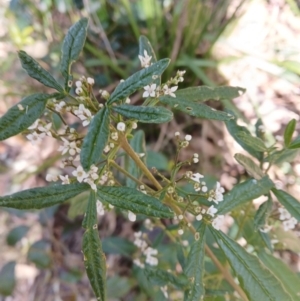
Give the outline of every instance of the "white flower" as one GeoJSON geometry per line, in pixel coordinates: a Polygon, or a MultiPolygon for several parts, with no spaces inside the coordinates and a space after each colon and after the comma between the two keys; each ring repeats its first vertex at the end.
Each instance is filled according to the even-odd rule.
{"type": "Polygon", "coordinates": [[[200,179],[205,177],[203,175],[199,173],[194,173],[196,174],[192,174],[191,179],[196,182],[200,183],[200,179]]]}
{"type": "Polygon", "coordinates": [[[136,129],[137,127],[137,123],[136,122],[132,122],[132,129],[136,129]]]}
{"type": "Polygon", "coordinates": [[[143,252],[146,250],[147,246],[147,245],[146,241],[142,239],[142,233],[140,230],[139,232],[135,232],[134,234],[135,238],[133,243],[143,252]]]}
{"type": "Polygon", "coordinates": [[[296,224],[297,224],[297,219],[293,217],[291,217],[291,218],[283,222],[283,227],[285,232],[286,231],[294,229],[296,224]]]}
{"type": "Polygon", "coordinates": [[[99,200],[97,200],[96,206],[97,210],[97,214],[101,216],[105,214],[104,207],[101,201],[99,200]]]}
{"type": "Polygon", "coordinates": [[[193,160],[193,163],[198,163],[199,161],[199,159],[194,157],[192,160],[193,160]]]}
{"type": "Polygon", "coordinates": [[[206,213],[211,216],[214,217],[214,216],[217,211],[217,210],[214,206],[213,204],[212,206],[211,206],[208,208],[206,213]]]}
{"type": "Polygon", "coordinates": [[[279,219],[282,220],[289,219],[291,218],[291,214],[284,208],[279,208],[278,211],[280,212],[280,216],[279,219]]]}
{"type": "Polygon", "coordinates": [[[65,176],[59,175],[59,177],[62,181],[62,183],[63,185],[70,184],[69,176],[67,175],[65,176]]]}
{"type": "Polygon", "coordinates": [[[192,136],[190,135],[186,135],[185,137],[185,141],[191,141],[192,140],[192,136]]]}
{"type": "Polygon", "coordinates": [[[64,101],[60,101],[62,102],[59,102],[59,104],[55,104],[55,109],[57,112],[61,112],[61,110],[62,110],[65,105],[66,107],[66,103],[64,101]]]}
{"type": "Polygon", "coordinates": [[[127,97],[125,101],[126,104],[130,104],[131,101],[129,97],[127,97]]]}
{"type": "Polygon", "coordinates": [[[203,193],[204,191],[204,193],[208,191],[208,190],[207,186],[202,186],[202,188],[201,189],[203,193]]]}
{"type": "Polygon", "coordinates": [[[184,231],[183,229],[179,229],[178,232],[179,235],[183,235],[184,231]]]}
{"type": "Polygon", "coordinates": [[[196,216],[196,220],[198,220],[198,221],[202,220],[202,215],[200,214],[196,216]]]}
{"type": "Polygon", "coordinates": [[[110,146],[108,145],[106,145],[103,151],[106,153],[108,153],[110,150],[110,146]]]}
{"type": "Polygon", "coordinates": [[[170,88],[166,85],[164,85],[163,88],[164,95],[170,95],[171,97],[175,97],[177,96],[173,93],[178,89],[178,86],[175,86],[170,88]]]}
{"type": "Polygon", "coordinates": [[[68,151],[71,156],[72,156],[76,154],[76,153],[80,153],[80,149],[77,146],[75,141],[71,142],[70,142],[66,139],[62,137],[60,138],[64,141],[64,145],[59,147],[58,150],[58,151],[62,151],[62,153],[63,155],[67,153],[68,151]]]}
{"type": "Polygon", "coordinates": [[[136,220],[136,216],[133,212],[129,211],[128,212],[128,218],[131,222],[135,222],[136,220]]]}
{"type": "Polygon", "coordinates": [[[26,135],[27,138],[34,146],[37,142],[41,142],[43,138],[44,138],[46,134],[44,133],[39,134],[36,132],[31,133],[33,134],[26,135]]]}
{"type": "Polygon", "coordinates": [[[144,263],[141,262],[140,259],[136,258],[138,259],[134,259],[133,262],[133,263],[141,268],[144,268],[145,267],[144,263]]]}
{"type": "Polygon", "coordinates": [[[146,50],[144,50],[144,56],[138,55],[139,60],[140,58],[141,66],[144,68],[149,67],[151,62],[152,56],[149,56],[146,50]]]}
{"type": "Polygon", "coordinates": [[[49,123],[44,126],[38,126],[38,130],[45,133],[47,135],[51,137],[52,137],[52,134],[50,130],[52,126],[52,123],[51,122],[49,123]]]}
{"type": "Polygon", "coordinates": [[[78,95],[82,94],[83,90],[81,87],[77,87],[75,90],[75,93],[78,95]]]}
{"type": "Polygon", "coordinates": [[[213,190],[209,192],[209,194],[208,201],[212,201],[216,203],[217,204],[222,201],[223,201],[223,194],[225,191],[223,187],[222,188],[219,182],[217,182],[216,185],[216,187],[214,191],[213,190]]]}
{"type": "Polygon", "coordinates": [[[122,131],[122,132],[125,131],[126,127],[125,123],[123,122],[119,122],[117,125],[117,130],[122,131]]]}
{"type": "Polygon", "coordinates": [[[87,79],[87,83],[90,85],[94,85],[95,82],[93,78],[89,77],[87,79]]]}
{"type": "Polygon", "coordinates": [[[90,110],[86,108],[85,107],[83,104],[80,104],[78,110],[76,110],[75,109],[74,114],[83,121],[83,126],[87,126],[89,124],[93,117],[90,110]]]}
{"type": "Polygon", "coordinates": [[[154,266],[158,265],[158,259],[152,255],[157,255],[158,253],[158,251],[157,250],[150,247],[149,247],[144,251],[144,255],[146,255],[146,260],[144,261],[150,265],[154,266]]]}
{"type": "Polygon", "coordinates": [[[176,131],[178,132],[175,132],[175,137],[179,137],[180,136],[180,132],[176,131]]]}
{"type": "Polygon", "coordinates": [[[167,286],[165,285],[164,287],[160,287],[161,290],[165,298],[168,299],[168,297],[167,286]]]}
{"type": "Polygon", "coordinates": [[[84,181],[84,182],[88,183],[91,187],[91,189],[94,189],[92,190],[97,191],[97,187],[93,180],[89,178],[85,178],[84,181]]]}
{"type": "Polygon", "coordinates": [[[40,121],[40,119],[38,119],[29,127],[27,128],[30,130],[32,130],[37,128],[40,121]]]}
{"type": "Polygon", "coordinates": [[[151,84],[151,86],[149,85],[145,86],[144,89],[145,90],[143,94],[143,97],[155,97],[156,84],[151,84]]]}
{"type": "Polygon", "coordinates": [[[46,176],[46,181],[50,182],[54,182],[58,180],[58,177],[56,175],[48,174],[46,176]]]}
{"type": "Polygon", "coordinates": [[[82,86],[82,82],[80,81],[76,81],[75,84],[77,88],[80,88],[82,86]]]}
{"type": "Polygon", "coordinates": [[[71,173],[77,178],[78,182],[80,182],[80,183],[89,176],[88,175],[85,171],[84,171],[82,166],[78,166],[76,170],[71,173]]]}
{"type": "Polygon", "coordinates": [[[212,222],[212,226],[217,230],[221,230],[220,229],[223,224],[224,220],[224,215],[218,215],[218,216],[214,218],[212,222]]]}

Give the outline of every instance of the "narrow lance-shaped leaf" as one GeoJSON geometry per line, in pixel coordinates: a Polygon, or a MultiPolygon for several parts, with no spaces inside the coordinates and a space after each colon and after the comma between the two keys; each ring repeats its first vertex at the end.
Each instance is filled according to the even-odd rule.
{"type": "Polygon", "coordinates": [[[89,185],[85,183],[72,183],[74,184],[62,185],[55,185],[51,186],[34,188],[26,190],[21,191],[10,195],[0,197],[0,207],[6,207],[20,209],[28,209],[26,210],[35,209],[39,209],[52,206],[63,202],[89,189],[89,185]]]}
{"type": "Polygon", "coordinates": [[[163,107],[157,107],[137,106],[136,106],[124,104],[118,106],[112,107],[113,110],[118,113],[125,117],[138,120],[139,122],[144,123],[162,123],[171,121],[173,118],[173,113],[167,109],[163,107]]]}
{"type": "Polygon", "coordinates": [[[85,41],[87,33],[88,19],[86,18],[82,18],[69,29],[63,43],[62,47],[61,64],[60,70],[65,79],[65,87],[66,91],[70,91],[69,81],[72,80],[71,71],[71,67],[72,63],[78,59],[79,55],[83,48],[85,41]]]}
{"type": "Polygon", "coordinates": [[[261,251],[258,255],[260,259],[263,263],[281,282],[285,290],[289,293],[293,300],[294,301],[295,301],[299,300],[300,292],[300,280],[299,276],[292,272],[288,266],[281,260],[263,251],[261,251]]]}
{"type": "Polygon", "coordinates": [[[300,136],[299,136],[293,140],[290,144],[288,148],[291,149],[296,149],[300,148],[300,136]]]}
{"type": "Polygon", "coordinates": [[[205,233],[206,227],[205,223],[201,223],[200,227],[197,229],[197,233],[195,235],[195,239],[191,246],[191,249],[187,259],[184,271],[185,275],[190,279],[192,279],[190,288],[185,291],[184,301],[195,301],[202,300],[205,294],[204,283],[203,285],[204,277],[204,268],[205,246],[205,233]]]}
{"type": "Polygon", "coordinates": [[[289,213],[293,216],[299,221],[300,221],[300,202],[292,196],[286,192],[285,191],[274,188],[273,187],[272,191],[275,195],[280,203],[287,209],[289,213]]]}
{"type": "MultiPolygon", "coordinates": [[[[135,136],[131,139],[130,144],[134,151],[139,154],[143,153],[146,154],[145,139],[144,131],[143,130],[139,130],[133,135],[135,136]]],[[[142,173],[140,169],[132,159],[127,155],[125,161],[126,169],[130,175],[131,175],[137,179],[139,179],[142,173]]],[[[137,187],[137,183],[131,179],[127,177],[126,180],[126,186],[128,187],[135,188],[137,187]]],[[[146,159],[146,156],[144,156],[140,159],[145,163],[146,159]]]]}
{"type": "Polygon", "coordinates": [[[218,231],[211,227],[210,229],[221,250],[223,251],[231,267],[235,273],[239,281],[240,285],[245,292],[250,301],[266,300],[279,301],[292,301],[290,295],[286,292],[278,279],[267,269],[263,266],[256,256],[250,254],[242,247],[222,232],[218,231]]]}
{"type": "Polygon", "coordinates": [[[106,262],[105,255],[102,250],[101,242],[99,237],[97,216],[96,201],[97,203],[95,191],[91,191],[88,203],[86,214],[83,222],[83,226],[86,230],[83,236],[83,247],[82,247],[84,258],[84,263],[89,280],[98,301],[106,301],[106,262]]]}
{"type": "Polygon", "coordinates": [[[12,295],[13,292],[16,284],[15,269],[16,263],[15,261],[11,261],[7,263],[1,268],[0,275],[0,294],[4,296],[8,296],[12,295]]]}
{"type": "Polygon", "coordinates": [[[176,98],[181,99],[187,99],[190,101],[194,101],[203,102],[208,100],[212,100],[231,99],[238,97],[244,93],[245,89],[238,87],[231,87],[229,86],[217,87],[199,86],[197,87],[192,87],[179,90],[174,94],[176,94],[176,98]]]}
{"type": "Polygon", "coordinates": [[[256,213],[254,219],[254,226],[256,230],[264,226],[268,217],[269,216],[272,209],[272,205],[273,205],[271,198],[269,194],[268,200],[261,204],[256,213]]]}
{"type": "Polygon", "coordinates": [[[109,138],[109,111],[107,108],[103,108],[94,116],[89,126],[88,132],[83,141],[82,147],[80,155],[81,164],[85,170],[89,170],[91,165],[96,163],[100,158],[109,138]]]}
{"type": "Polygon", "coordinates": [[[234,115],[234,113],[228,110],[226,111],[230,113],[230,114],[234,116],[235,118],[229,120],[228,120],[225,122],[227,129],[233,138],[249,153],[256,158],[260,160],[262,157],[262,153],[251,146],[250,146],[242,141],[239,137],[238,134],[242,132],[247,133],[245,134],[251,135],[251,134],[247,128],[243,126],[238,125],[236,117],[234,115]]]}
{"type": "Polygon", "coordinates": [[[239,132],[238,134],[237,132],[237,137],[245,144],[253,148],[257,148],[255,149],[261,152],[263,152],[267,150],[267,148],[264,143],[261,139],[253,136],[248,133],[244,132],[239,132]]]}
{"type": "Polygon", "coordinates": [[[287,125],[285,129],[284,136],[284,143],[287,148],[290,145],[294,131],[295,131],[296,124],[296,120],[294,119],[292,119],[287,125]]]}
{"type": "Polygon", "coordinates": [[[272,181],[271,181],[267,175],[260,180],[251,179],[239,184],[234,186],[234,187],[231,191],[224,195],[223,201],[219,203],[216,207],[218,210],[218,214],[224,214],[231,211],[239,206],[244,204],[247,202],[259,197],[260,195],[268,194],[271,189],[274,185],[272,181]]]}
{"type": "Polygon", "coordinates": [[[173,97],[165,95],[166,96],[160,96],[158,100],[164,104],[171,106],[174,109],[181,111],[187,114],[192,116],[197,117],[208,119],[211,119],[223,121],[229,120],[234,117],[230,114],[225,112],[219,111],[216,110],[204,104],[198,103],[195,102],[183,97],[181,98],[173,97]]]}
{"type": "Polygon", "coordinates": [[[31,125],[38,119],[45,109],[47,100],[54,96],[47,94],[38,93],[26,97],[21,101],[17,104],[10,108],[0,119],[0,141],[4,140],[15,135],[20,133],[26,129],[31,125]]]}
{"type": "Polygon", "coordinates": [[[242,165],[248,173],[248,174],[256,179],[261,179],[264,175],[263,171],[260,168],[252,159],[242,154],[235,154],[234,157],[238,162],[238,163],[242,165]]]}
{"type": "Polygon", "coordinates": [[[63,93],[64,91],[63,87],[57,82],[51,74],[42,67],[41,68],[40,64],[36,61],[24,51],[19,51],[18,54],[19,57],[23,68],[25,69],[29,76],[30,76],[43,84],[60,92],[63,93]]]}
{"type": "Polygon", "coordinates": [[[137,214],[143,214],[149,216],[161,218],[170,218],[174,216],[174,214],[168,207],[164,205],[157,199],[151,196],[145,194],[135,189],[127,187],[118,187],[102,186],[98,186],[98,195],[99,199],[109,203],[114,206],[118,207],[122,209],[129,210],[137,214]]]}
{"type": "Polygon", "coordinates": [[[176,275],[172,273],[158,268],[154,269],[150,268],[147,268],[144,270],[146,275],[150,282],[159,286],[162,287],[168,284],[171,284],[176,287],[180,289],[184,289],[188,287],[190,283],[188,278],[185,274],[180,274],[176,275]]]}
{"type": "Polygon", "coordinates": [[[152,64],[152,65],[137,72],[132,75],[127,79],[119,84],[111,95],[107,102],[108,104],[112,104],[114,102],[118,102],[119,100],[126,99],[130,95],[139,89],[145,87],[145,86],[153,83],[155,79],[161,75],[167,67],[170,61],[169,59],[164,59],[157,62],[152,64]]]}

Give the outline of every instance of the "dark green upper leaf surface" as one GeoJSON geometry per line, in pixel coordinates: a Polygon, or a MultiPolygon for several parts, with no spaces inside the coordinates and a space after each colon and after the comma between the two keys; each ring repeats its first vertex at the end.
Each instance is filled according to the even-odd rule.
{"type": "Polygon", "coordinates": [[[238,162],[238,163],[242,165],[248,173],[249,175],[256,179],[260,179],[265,175],[258,165],[250,158],[242,154],[235,154],[234,157],[238,162]]]}
{"type": "Polygon", "coordinates": [[[299,136],[293,140],[290,144],[288,148],[291,149],[296,149],[300,148],[300,136],[299,136]]]}
{"type": "Polygon", "coordinates": [[[173,217],[173,213],[168,207],[164,205],[157,199],[151,196],[146,195],[143,193],[135,189],[127,187],[118,187],[102,186],[98,186],[98,195],[99,199],[107,202],[115,206],[123,209],[132,211],[133,213],[140,214],[144,214],[150,216],[161,218],[168,218],[173,217]]]}
{"type": "Polygon", "coordinates": [[[63,87],[56,81],[50,73],[43,68],[30,56],[24,51],[20,51],[19,50],[18,55],[21,61],[22,66],[31,77],[37,80],[46,86],[57,90],[58,91],[63,93],[64,91],[63,87]]]}
{"type": "Polygon", "coordinates": [[[71,78],[71,66],[73,62],[77,60],[83,48],[85,41],[87,33],[88,19],[86,18],[82,18],[69,29],[63,43],[62,47],[61,64],[60,70],[65,79],[65,87],[67,91],[69,91],[68,82],[71,78]]]}
{"type": "Polygon", "coordinates": [[[186,97],[173,97],[165,95],[166,96],[160,96],[158,100],[164,104],[171,106],[174,109],[181,111],[189,115],[202,118],[208,119],[212,119],[224,121],[230,120],[230,119],[234,117],[230,114],[225,112],[219,111],[216,110],[204,104],[198,103],[195,102],[190,100],[186,97]]]}
{"type": "Polygon", "coordinates": [[[285,129],[284,136],[284,142],[286,147],[288,147],[290,145],[294,131],[295,131],[296,124],[296,120],[294,119],[292,119],[287,125],[285,129]]]}
{"type": "Polygon", "coordinates": [[[295,217],[299,222],[300,220],[300,202],[292,196],[286,192],[285,191],[274,188],[273,187],[272,191],[275,195],[280,203],[288,210],[291,215],[295,217]]]}
{"type": "Polygon", "coordinates": [[[118,106],[112,107],[113,110],[118,113],[128,118],[135,119],[143,123],[162,123],[171,121],[173,118],[173,113],[165,108],[160,106],[161,107],[157,107],[137,106],[124,104],[118,106]]]}
{"type": "Polygon", "coordinates": [[[3,266],[0,272],[0,295],[7,296],[11,295],[13,293],[16,283],[15,270],[16,262],[14,261],[10,261],[3,266]]]}
{"type": "MultiPolygon", "coordinates": [[[[256,158],[260,160],[262,158],[262,154],[260,151],[256,150],[256,148],[245,143],[238,135],[239,133],[243,132],[246,134],[251,136],[251,134],[247,128],[243,126],[238,125],[237,123],[237,119],[235,118],[225,122],[227,128],[232,137],[249,153],[256,158]]],[[[228,112],[234,116],[233,112],[232,112],[228,110],[228,112]]]]}
{"type": "Polygon", "coordinates": [[[96,204],[97,200],[95,191],[91,191],[87,208],[86,214],[83,222],[83,226],[86,230],[83,236],[83,245],[82,249],[84,257],[84,263],[88,277],[90,281],[91,285],[98,301],[106,301],[106,263],[105,256],[102,250],[101,242],[99,237],[96,204]]]}
{"type": "Polygon", "coordinates": [[[197,231],[199,235],[199,239],[193,241],[186,263],[184,271],[185,275],[190,279],[194,279],[191,283],[191,287],[185,291],[185,296],[184,301],[196,301],[201,300],[205,294],[204,283],[203,285],[204,279],[204,268],[205,246],[205,233],[206,227],[205,223],[202,223],[197,231]]]}
{"type": "Polygon", "coordinates": [[[22,191],[6,196],[0,197],[0,206],[5,207],[20,209],[39,209],[55,205],[63,202],[73,197],[90,188],[88,184],[84,183],[73,183],[75,184],[61,185],[55,185],[46,187],[42,187],[34,188],[22,191]]]}
{"type": "Polygon", "coordinates": [[[235,98],[243,94],[246,90],[242,88],[238,87],[233,87],[227,86],[219,87],[197,86],[199,87],[194,87],[182,89],[177,91],[175,94],[176,94],[176,98],[182,99],[186,99],[190,101],[203,101],[212,100],[231,99],[235,98]]]}
{"type": "Polygon", "coordinates": [[[260,180],[251,179],[239,184],[234,186],[234,187],[231,191],[224,195],[223,201],[219,203],[216,207],[218,210],[218,214],[224,214],[247,202],[259,197],[260,195],[268,194],[270,190],[274,185],[272,181],[271,181],[267,175],[260,180]]]}
{"type": "Polygon", "coordinates": [[[294,301],[298,301],[300,297],[300,280],[299,276],[292,272],[288,266],[281,260],[263,251],[261,251],[258,255],[260,259],[263,263],[281,282],[285,290],[289,293],[293,300],[294,301]]]}
{"type": "Polygon", "coordinates": [[[238,278],[240,285],[247,295],[250,301],[266,300],[279,301],[292,301],[290,295],[286,292],[278,279],[267,269],[261,264],[258,258],[244,250],[240,245],[231,239],[221,231],[218,231],[211,227],[211,231],[217,242],[220,248],[224,253],[228,261],[238,278]]]}
{"type": "Polygon", "coordinates": [[[40,116],[43,112],[46,106],[47,100],[53,96],[46,94],[38,93],[26,97],[21,101],[17,104],[10,108],[0,119],[0,141],[4,140],[10,137],[22,132],[34,123],[40,116]]]}
{"type": "Polygon", "coordinates": [[[141,70],[135,73],[127,79],[119,84],[111,95],[107,102],[109,105],[120,100],[125,99],[130,95],[139,89],[144,87],[155,82],[153,81],[162,74],[169,64],[170,60],[168,59],[162,59],[148,67],[141,70]]]}
{"type": "Polygon", "coordinates": [[[81,164],[85,170],[89,170],[91,165],[97,163],[102,154],[103,151],[107,143],[109,136],[109,122],[110,124],[109,115],[109,111],[107,108],[103,108],[94,116],[89,126],[88,132],[83,141],[82,147],[80,155],[81,164]]]}

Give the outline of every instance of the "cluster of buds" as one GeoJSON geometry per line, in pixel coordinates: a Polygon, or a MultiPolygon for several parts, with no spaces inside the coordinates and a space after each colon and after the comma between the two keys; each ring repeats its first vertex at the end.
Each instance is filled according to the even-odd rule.
{"type": "Polygon", "coordinates": [[[296,218],[292,217],[290,213],[284,208],[280,208],[278,209],[280,214],[279,218],[282,222],[283,220],[283,227],[285,231],[291,230],[295,228],[295,227],[298,222],[296,218]]]}

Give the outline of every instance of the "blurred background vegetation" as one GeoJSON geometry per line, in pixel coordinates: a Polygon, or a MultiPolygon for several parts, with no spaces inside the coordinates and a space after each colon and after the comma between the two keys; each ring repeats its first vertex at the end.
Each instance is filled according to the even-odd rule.
{"type": "MultiPolygon", "coordinates": [[[[61,43],[68,28],[82,16],[89,18],[88,36],[81,59],[73,67],[75,78],[85,75],[95,78],[95,87],[111,92],[121,79],[126,78],[141,67],[138,57],[138,36],[145,35],[150,40],[159,59],[167,57],[173,59],[164,79],[174,76],[177,70],[186,70],[185,82],[180,86],[201,85],[233,85],[247,88],[246,94],[232,102],[226,101],[209,103],[219,109],[225,106],[234,111],[244,123],[253,128],[258,117],[262,118],[266,128],[266,138],[271,143],[276,136],[282,137],[283,129],[290,119],[295,118],[299,121],[300,105],[300,59],[300,22],[298,1],[283,0],[97,0],[0,0],[0,115],[26,95],[47,89],[28,77],[18,61],[16,51],[22,49],[32,56],[57,78],[61,78],[58,67],[61,43]]],[[[66,205],[37,212],[21,212],[13,210],[5,210],[0,213],[0,295],[7,296],[6,300],[92,300],[92,294],[83,270],[81,250],[81,218],[78,214],[82,208],[81,200],[77,199],[66,205]]],[[[182,161],[197,151],[202,159],[196,169],[207,176],[207,182],[212,183],[219,178],[228,191],[237,180],[245,176],[244,172],[231,157],[240,150],[227,133],[220,122],[195,120],[178,114],[173,123],[156,128],[145,128],[148,148],[148,166],[156,166],[166,174],[172,163],[174,152],[173,136],[175,131],[185,132],[194,136],[192,146],[182,154],[182,161]]],[[[108,293],[110,300],[164,300],[160,291],[152,288],[139,270],[133,268],[131,259],[134,248],[132,243],[133,231],[143,226],[141,222],[129,223],[123,215],[110,212],[98,222],[108,263],[108,293]]],[[[58,144],[49,138],[41,150],[28,142],[21,136],[17,136],[0,143],[0,191],[1,195],[32,187],[45,185],[45,176],[49,169],[59,171],[58,144]]],[[[279,186],[287,188],[296,196],[300,194],[300,161],[296,151],[294,163],[285,162],[272,171],[273,179],[279,186]]],[[[299,264],[300,243],[297,233],[292,232],[281,237],[289,243],[288,264],[299,264]]],[[[167,244],[159,253],[175,265],[177,251],[169,248],[167,244]]],[[[223,300],[223,296],[212,295],[211,300],[223,300]]],[[[170,300],[182,300],[178,292],[170,300]]],[[[140,95],[133,95],[132,102],[138,102],[140,95]]],[[[218,272],[212,267],[208,267],[212,274],[218,272]]],[[[282,247],[280,252],[287,251],[282,247]]]]}

